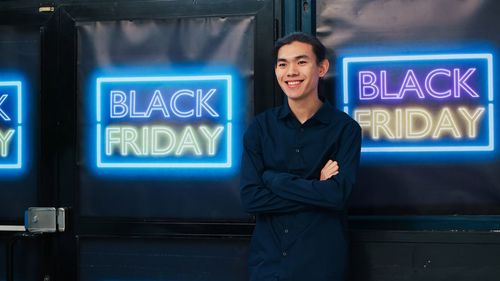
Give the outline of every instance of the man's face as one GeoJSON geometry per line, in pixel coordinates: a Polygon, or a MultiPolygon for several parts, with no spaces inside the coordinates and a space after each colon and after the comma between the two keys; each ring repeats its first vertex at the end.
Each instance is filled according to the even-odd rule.
{"type": "Polygon", "coordinates": [[[289,99],[297,101],[301,100],[305,100],[309,98],[316,98],[318,93],[318,80],[326,74],[329,65],[326,59],[318,64],[312,46],[306,43],[296,41],[279,48],[275,70],[276,77],[279,84],[283,91],[289,99]]]}

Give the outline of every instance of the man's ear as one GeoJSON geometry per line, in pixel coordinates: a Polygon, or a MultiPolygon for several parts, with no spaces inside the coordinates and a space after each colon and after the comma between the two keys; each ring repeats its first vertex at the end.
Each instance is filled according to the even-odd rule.
{"type": "Polygon", "coordinates": [[[324,77],[328,71],[329,67],[329,63],[328,59],[325,58],[324,60],[319,63],[319,77],[324,77]]]}

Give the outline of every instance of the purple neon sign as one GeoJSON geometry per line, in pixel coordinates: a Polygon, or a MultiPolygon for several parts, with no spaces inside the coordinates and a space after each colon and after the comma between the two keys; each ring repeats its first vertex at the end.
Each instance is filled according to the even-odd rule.
{"type": "Polygon", "coordinates": [[[407,94],[415,93],[420,99],[431,98],[441,99],[453,96],[455,98],[462,98],[463,94],[467,94],[475,98],[479,97],[478,93],[468,84],[468,80],[477,69],[475,68],[468,68],[465,72],[458,68],[451,69],[443,68],[435,68],[418,78],[413,69],[408,69],[401,83],[395,82],[399,90],[392,92],[388,91],[387,84],[387,70],[380,70],[379,72],[369,71],[359,71],[358,75],[359,79],[359,100],[372,100],[377,98],[403,100],[407,94]],[[447,90],[436,90],[434,86],[436,81],[448,84],[447,90]]]}
{"type": "Polygon", "coordinates": [[[354,117],[363,129],[363,141],[362,152],[373,152],[462,151],[494,151],[493,100],[493,71],[491,54],[444,54],[440,55],[356,57],[344,58],[342,71],[343,109],[354,117]]]}

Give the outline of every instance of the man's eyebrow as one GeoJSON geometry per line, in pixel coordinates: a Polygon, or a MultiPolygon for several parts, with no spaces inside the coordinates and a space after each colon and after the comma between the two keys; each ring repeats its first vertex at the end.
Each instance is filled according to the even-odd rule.
{"type": "MultiPolygon", "coordinates": [[[[309,59],[311,58],[307,55],[298,55],[300,56],[293,57],[291,60],[309,59]]],[[[277,61],[281,62],[285,62],[289,61],[289,59],[283,58],[278,58],[277,61]]]]}
{"type": "Polygon", "coordinates": [[[311,58],[307,55],[300,55],[296,57],[295,56],[295,60],[305,59],[309,59],[311,58]]]}

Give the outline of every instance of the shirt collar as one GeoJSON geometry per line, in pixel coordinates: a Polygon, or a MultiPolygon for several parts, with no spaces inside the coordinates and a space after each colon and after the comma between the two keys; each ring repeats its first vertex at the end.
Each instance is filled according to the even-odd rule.
{"type": "Polygon", "coordinates": [[[320,96],[320,98],[323,103],[319,110],[314,114],[312,118],[313,118],[324,124],[328,124],[333,121],[332,120],[332,113],[334,110],[333,106],[331,105],[329,101],[324,98],[320,96]]]}
{"type": "Polygon", "coordinates": [[[290,115],[292,115],[292,113],[288,103],[288,100],[285,96],[283,105],[280,109],[279,114],[278,112],[278,117],[279,119],[283,119],[290,115]]]}
{"type": "MultiPolygon", "coordinates": [[[[327,124],[331,122],[332,121],[331,114],[333,107],[328,100],[327,100],[323,97],[319,97],[323,103],[319,110],[311,117],[311,119],[315,119],[322,123],[327,124]]],[[[286,97],[283,105],[280,109],[278,116],[279,119],[283,119],[289,116],[293,115],[293,114],[289,106],[287,98],[286,97]]]]}

